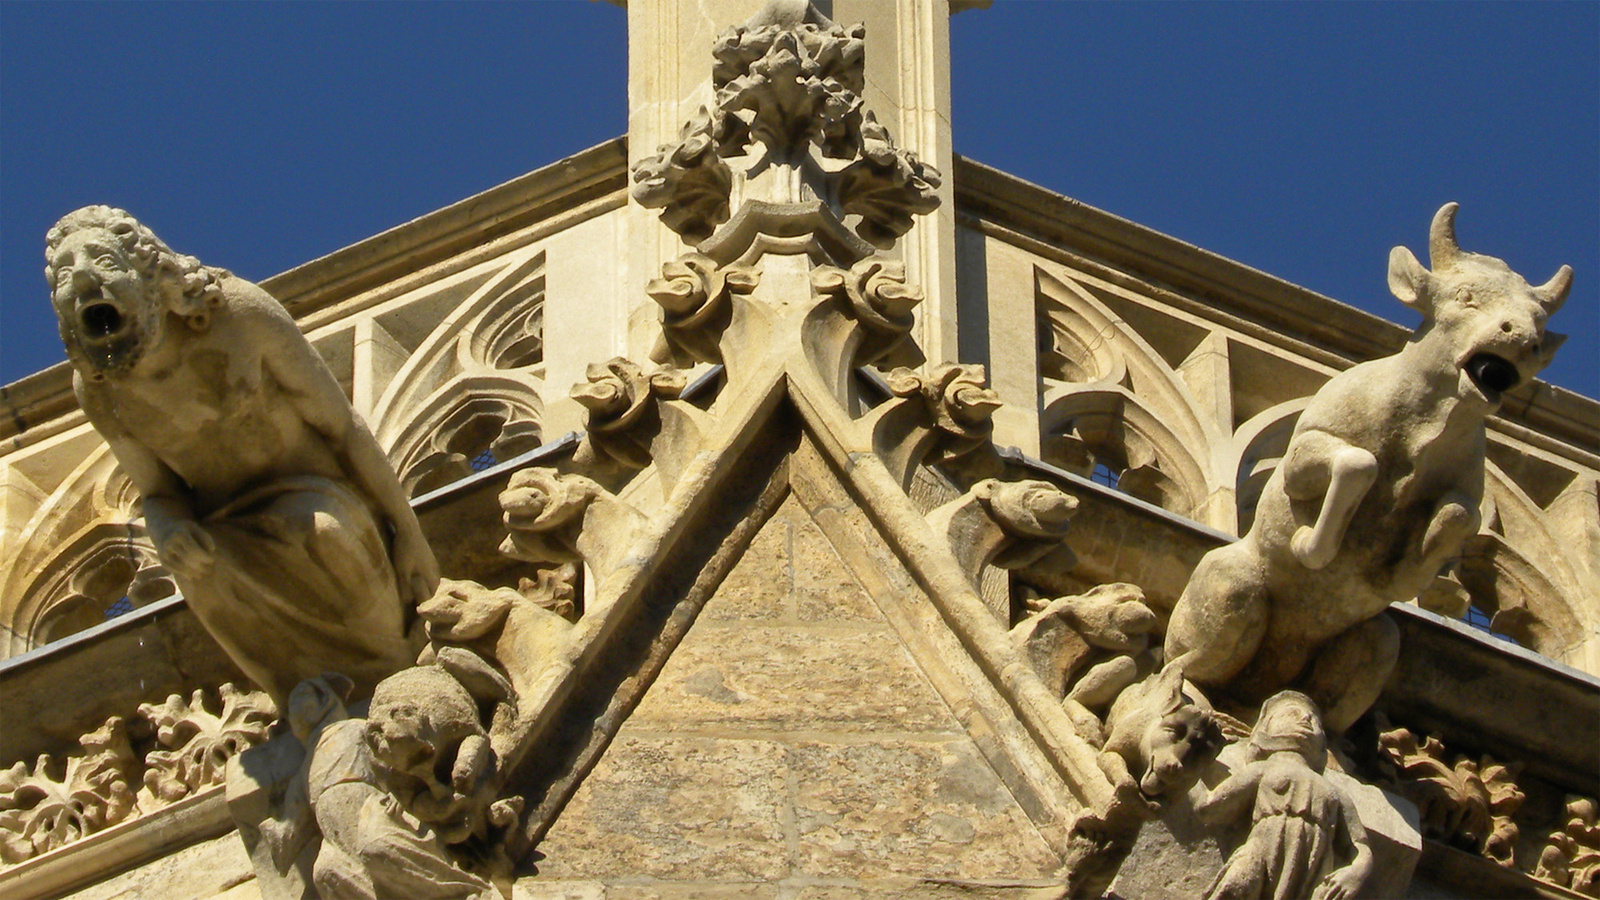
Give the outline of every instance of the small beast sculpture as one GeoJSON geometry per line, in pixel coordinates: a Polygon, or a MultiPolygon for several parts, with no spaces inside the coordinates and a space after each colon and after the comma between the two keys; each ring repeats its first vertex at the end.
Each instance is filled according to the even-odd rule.
{"type": "Polygon", "coordinates": [[[1097,762],[1131,812],[1153,818],[1161,804],[1183,794],[1199,778],[1203,767],[1216,757],[1224,742],[1220,726],[1204,698],[1185,693],[1182,668],[1170,665],[1122,691],[1107,712],[1107,736],[1097,762]]]}
{"type": "Polygon", "coordinates": [[[1374,702],[1399,655],[1398,629],[1382,612],[1390,603],[1412,600],[1458,552],[1463,541],[1478,530],[1484,482],[1485,419],[1497,410],[1506,391],[1531,378],[1547,364],[1564,337],[1545,332],[1546,321],[1566,299],[1573,271],[1564,265],[1544,286],[1531,286],[1499,259],[1460,250],[1454,234],[1455,203],[1438,211],[1430,230],[1430,272],[1403,246],[1391,251],[1388,280],[1395,297],[1423,315],[1423,322],[1400,353],[1356,365],[1331,379],[1311,400],[1299,420],[1282,463],[1262,492],[1253,526],[1241,540],[1212,551],[1201,560],[1171,616],[1165,639],[1165,657],[1200,685],[1221,686],[1248,703],[1295,685],[1320,704],[1329,733],[1340,734],[1374,702]]]}

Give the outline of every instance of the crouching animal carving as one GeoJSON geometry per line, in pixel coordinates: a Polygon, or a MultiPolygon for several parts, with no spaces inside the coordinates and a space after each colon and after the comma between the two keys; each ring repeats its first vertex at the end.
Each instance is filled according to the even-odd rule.
{"type": "Polygon", "coordinates": [[[1084,816],[1074,825],[1069,840],[1067,875],[1064,896],[1071,898],[1098,898],[1104,894],[1132,849],[1144,824],[1157,817],[1168,802],[1182,798],[1222,747],[1222,731],[1208,703],[1197,694],[1186,693],[1182,670],[1169,666],[1121,690],[1106,715],[1106,734],[1097,763],[1115,790],[1116,802],[1104,815],[1084,816]]]}
{"type": "Polygon", "coordinates": [[[321,359],[281,304],[254,284],[175,252],[123,210],[93,205],[64,216],[47,234],[47,274],[80,405],[142,496],[143,513],[156,550],[202,623],[245,674],[269,693],[281,711],[296,683],[332,670],[352,677],[359,697],[368,695],[377,681],[411,662],[417,650],[406,638],[411,609],[431,594],[438,579],[436,562],[392,468],[321,359]]]}
{"type": "Polygon", "coordinates": [[[1159,651],[1149,647],[1158,619],[1145,603],[1142,589],[1127,583],[1102,584],[1083,594],[1029,603],[1035,612],[1010,630],[1013,640],[1051,691],[1063,698],[1063,707],[1081,734],[1096,744],[1103,742],[1103,728],[1098,718],[1124,690],[1157,669],[1159,651]]]}
{"type": "Polygon", "coordinates": [[[1478,528],[1484,477],[1485,419],[1499,408],[1504,393],[1542,370],[1563,338],[1545,331],[1546,320],[1560,307],[1570,288],[1572,269],[1564,266],[1544,286],[1531,286],[1499,259],[1460,250],[1454,235],[1455,204],[1446,204],[1434,218],[1430,235],[1431,272],[1402,246],[1391,251],[1388,280],[1395,297],[1422,314],[1423,322],[1400,353],[1354,366],[1330,380],[1309,403],[1297,424],[1285,457],[1262,493],[1253,526],[1243,538],[1203,557],[1173,612],[1165,640],[1166,658],[1200,685],[1224,686],[1249,703],[1295,684],[1320,705],[1329,732],[1340,734],[1373,703],[1398,655],[1398,630],[1382,613],[1389,604],[1415,598],[1478,528]]]}
{"type": "Polygon", "coordinates": [[[1182,794],[1198,779],[1205,764],[1215,758],[1223,743],[1221,728],[1204,698],[1188,695],[1184,689],[1184,672],[1172,664],[1121,692],[1107,714],[1107,735],[1098,764],[1131,811],[1153,816],[1160,804],[1182,794]]]}

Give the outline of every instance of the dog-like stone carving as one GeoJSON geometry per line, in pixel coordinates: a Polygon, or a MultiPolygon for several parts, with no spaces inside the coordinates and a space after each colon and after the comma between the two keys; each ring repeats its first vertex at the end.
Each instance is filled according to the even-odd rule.
{"type": "Polygon", "coordinates": [[[1413,599],[1478,529],[1484,484],[1485,423],[1511,388],[1530,379],[1548,363],[1563,337],[1545,332],[1546,321],[1563,303],[1571,284],[1572,269],[1564,266],[1544,286],[1531,286],[1499,259],[1462,251],[1455,240],[1453,202],[1436,213],[1430,232],[1431,272],[1402,246],[1391,251],[1388,279],[1393,294],[1424,317],[1421,325],[1398,354],[1362,363],[1334,377],[1312,399],[1298,421],[1283,462],[1266,484],[1250,531],[1238,541],[1210,552],[1201,560],[1173,612],[1165,640],[1166,658],[1202,686],[1222,686],[1248,702],[1296,685],[1321,705],[1329,732],[1340,734],[1374,702],[1398,657],[1398,628],[1382,613],[1389,604],[1413,599]]]}

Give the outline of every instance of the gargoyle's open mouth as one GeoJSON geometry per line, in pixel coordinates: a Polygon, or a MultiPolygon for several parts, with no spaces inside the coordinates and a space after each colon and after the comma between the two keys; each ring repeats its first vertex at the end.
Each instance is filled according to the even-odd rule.
{"type": "Polygon", "coordinates": [[[1520,373],[1514,364],[1492,353],[1480,352],[1469,358],[1464,368],[1475,385],[1492,399],[1517,385],[1521,378],[1520,373]]]}
{"type": "Polygon", "coordinates": [[[101,302],[88,305],[79,312],[85,335],[93,339],[102,339],[115,334],[121,329],[124,320],[120,311],[113,304],[101,302]]]}

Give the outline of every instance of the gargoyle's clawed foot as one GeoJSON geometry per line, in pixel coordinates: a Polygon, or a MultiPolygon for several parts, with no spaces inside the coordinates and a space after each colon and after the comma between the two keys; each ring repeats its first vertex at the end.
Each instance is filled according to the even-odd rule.
{"type": "Polygon", "coordinates": [[[1293,535],[1290,542],[1290,550],[1298,561],[1307,568],[1317,570],[1326,567],[1333,559],[1337,552],[1338,545],[1325,540],[1318,543],[1316,530],[1310,526],[1300,526],[1293,535]]]}

